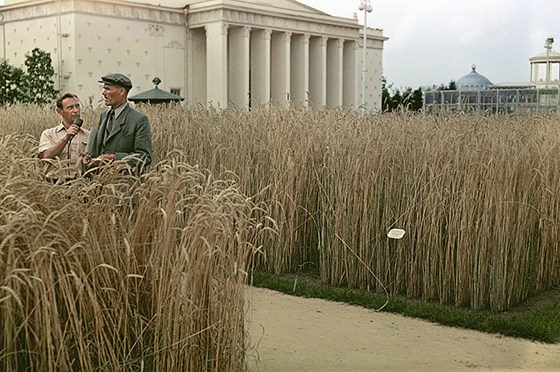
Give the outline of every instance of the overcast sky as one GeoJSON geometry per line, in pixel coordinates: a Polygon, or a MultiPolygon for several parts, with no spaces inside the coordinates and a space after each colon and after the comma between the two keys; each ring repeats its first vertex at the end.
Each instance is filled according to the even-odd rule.
{"type": "MultiPolygon", "coordinates": [[[[552,50],[560,50],[560,0],[371,0],[373,12],[368,14],[368,27],[383,29],[383,35],[390,38],[385,43],[383,55],[383,74],[389,83],[400,89],[408,87],[415,89],[421,86],[447,84],[469,73],[474,63],[478,72],[494,83],[513,82],[528,82],[530,78],[530,64],[528,59],[544,51],[545,38],[552,37],[557,40],[552,50]]],[[[360,23],[363,25],[363,13],[358,8],[361,0],[298,0],[302,3],[333,15],[351,18],[356,11],[359,15],[360,23]]]]}
{"type": "MultiPolygon", "coordinates": [[[[408,87],[415,89],[421,86],[447,84],[469,73],[473,64],[477,66],[477,71],[494,83],[508,83],[528,82],[530,78],[530,67],[529,58],[544,51],[544,40],[550,36],[558,40],[552,50],[560,50],[560,0],[371,0],[373,12],[368,14],[368,26],[382,29],[384,36],[389,37],[383,52],[383,74],[394,88],[402,90],[408,87]]],[[[361,0],[298,0],[303,3],[332,15],[351,18],[356,11],[363,26],[363,14],[358,8],[361,0]]]]}

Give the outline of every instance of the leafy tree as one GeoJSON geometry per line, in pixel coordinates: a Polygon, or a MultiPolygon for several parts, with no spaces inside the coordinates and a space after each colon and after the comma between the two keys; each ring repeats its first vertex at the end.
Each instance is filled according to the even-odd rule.
{"type": "Polygon", "coordinates": [[[390,105],[391,100],[391,96],[388,90],[392,85],[392,83],[388,88],[387,83],[387,81],[385,77],[382,77],[382,110],[385,111],[390,111],[389,107],[390,105]]]}
{"type": "Polygon", "coordinates": [[[39,49],[35,48],[30,54],[26,54],[25,67],[26,65],[26,71],[20,68],[9,65],[7,60],[0,61],[0,105],[12,104],[17,102],[26,103],[44,104],[52,102],[55,99],[58,92],[54,88],[54,80],[53,82],[54,71],[50,54],[39,49]]]}
{"type": "Polygon", "coordinates": [[[7,60],[2,60],[0,63],[0,105],[13,104],[19,101],[23,101],[25,98],[24,84],[25,78],[25,74],[23,70],[8,64],[7,60]]]}
{"type": "Polygon", "coordinates": [[[415,111],[419,111],[422,109],[423,105],[423,96],[422,89],[418,88],[411,93],[410,98],[410,110],[415,111]]]}
{"type": "Polygon", "coordinates": [[[391,99],[390,104],[390,109],[391,111],[395,110],[404,103],[404,99],[399,90],[396,90],[394,94],[391,99]]]}
{"type": "Polygon", "coordinates": [[[415,111],[419,111],[423,106],[423,96],[421,88],[419,88],[413,91],[409,87],[402,95],[398,89],[392,96],[388,89],[392,87],[393,84],[387,85],[387,81],[385,77],[382,77],[382,111],[393,111],[398,109],[400,105],[405,105],[408,110],[415,111]]]}
{"type": "Polygon", "coordinates": [[[27,92],[26,101],[30,103],[43,104],[51,102],[56,98],[57,92],[54,87],[54,82],[53,78],[54,74],[54,70],[50,53],[42,51],[38,48],[34,48],[30,54],[26,54],[26,59],[25,64],[27,68],[26,84],[25,84],[27,92]]]}

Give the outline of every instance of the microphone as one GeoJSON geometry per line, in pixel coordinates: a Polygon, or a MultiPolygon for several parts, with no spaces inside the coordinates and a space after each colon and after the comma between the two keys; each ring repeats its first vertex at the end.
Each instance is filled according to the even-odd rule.
{"type": "MultiPolygon", "coordinates": [[[[72,124],[78,125],[76,126],[81,127],[83,123],[83,120],[79,118],[75,118],[72,124]]],[[[73,140],[74,136],[75,135],[70,135],[68,141],[69,142],[71,142],[73,140]]]]}

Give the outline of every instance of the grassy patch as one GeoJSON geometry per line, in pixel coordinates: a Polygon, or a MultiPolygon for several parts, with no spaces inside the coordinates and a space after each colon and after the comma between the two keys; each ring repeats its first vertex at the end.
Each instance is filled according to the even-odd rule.
{"type": "Polygon", "coordinates": [[[474,310],[393,296],[387,298],[385,295],[364,290],[343,288],[322,284],[315,280],[291,275],[280,276],[262,272],[252,272],[252,286],[267,288],[291,295],[312,298],[318,298],[338,302],[342,302],[370,309],[378,309],[383,307],[382,311],[399,314],[410,317],[418,318],[448,326],[456,327],[550,343],[560,343],[560,288],[550,291],[517,307],[501,312],[494,312],[486,310],[474,310]]]}

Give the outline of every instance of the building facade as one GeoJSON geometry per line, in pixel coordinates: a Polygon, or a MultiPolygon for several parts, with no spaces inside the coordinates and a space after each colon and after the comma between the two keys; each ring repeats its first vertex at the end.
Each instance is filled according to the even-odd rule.
{"type": "Polygon", "coordinates": [[[362,81],[363,27],[358,24],[358,20],[331,16],[292,0],[139,0],[132,2],[121,0],[5,0],[5,5],[0,7],[0,56],[13,66],[23,67],[26,54],[36,47],[50,53],[56,73],[56,88],[62,91],[71,91],[96,106],[101,101],[99,77],[111,72],[122,72],[130,77],[134,85],[131,95],[152,88],[152,79],[157,76],[161,79],[161,88],[184,97],[186,102],[199,102],[215,107],[237,106],[244,107],[265,103],[357,108],[362,102],[362,83],[366,85],[366,105],[368,110],[379,110],[381,105],[382,52],[385,39],[382,30],[369,28],[367,33],[366,82],[362,81]]]}
{"type": "Polygon", "coordinates": [[[531,66],[531,83],[533,83],[537,89],[554,89],[558,90],[560,85],[560,53],[552,50],[548,50],[528,59],[530,60],[531,66]]]}
{"type": "Polygon", "coordinates": [[[530,58],[530,82],[492,84],[486,77],[476,73],[474,64],[470,74],[466,75],[457,81],[458,90],[450,90],[424,91],[424,111],[429,112],[440,110],[458,110],[491,113],[497,113],[530,112],[542,114],[559,111],[560,105],[560,53],[551,50],[552,43],[545,45],[546,51],[530,58]]]}

